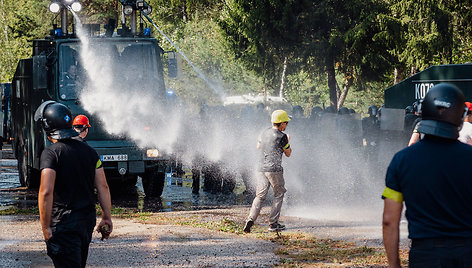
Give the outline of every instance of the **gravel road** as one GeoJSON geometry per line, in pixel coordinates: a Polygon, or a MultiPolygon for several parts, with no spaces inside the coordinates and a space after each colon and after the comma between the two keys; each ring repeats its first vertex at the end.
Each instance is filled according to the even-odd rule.
{"type": "MultiPolygon", "coordinates": [[[[274,253],[278,246],[273,243],[258,239],[253,235],[238,235],[212,231],[202,228],[195,228],[185,226],[142,224],[132,219],[124,219],[114,218],[114,231],[110,239],[104,242],[100,241],[98,234],[94,233],[88,260],[88,267],[270,267],[280,262],[279,257],[274,253]]],[[[38,216],[0,216],[0,267],[52,267],[52,262],[46,254],[45,245],[42,238],[38,216]]],[[[354,242],[370,246],[381,246],[381,227],[378,223],[316,220],[311,220],[294,217],[281,216],[281,221],[287,225],[287,232],[309,232],[317,236],[354,242]]],[[[248,211],[248,207],[242,206],[230,208],[196,211],[164,212],[180,217],[197,217],[203,221],[215,221],[225,219],[241,222],[248,211]]],[[[256,223],[263,227],[270,208],[266,207],[262,211],[261,216],[256,223]]],[[[402,224],[402,246],[406,247],[408,242],[406,235],[406,224],[402,224]]]]}
{"type": "MultiPolygon", "coordinates": [[[[261,240],[235,235],[182,226],[141,224],[132,220],[114,219],[114,230],[112,238],[104,242],[100,241],[98,234],[94,233],[90,249],[88,261],[88,267],[225,267],[266,267],[274,265],[280,259],[273,253],[277,245],[261,240]]],[[[42,238],[38,217],[26,216],[2,216],[0,220],[0,256],[1,262],[0,267],[52,267],[52,262],[46,254],[45,245],[42,238]]]]}

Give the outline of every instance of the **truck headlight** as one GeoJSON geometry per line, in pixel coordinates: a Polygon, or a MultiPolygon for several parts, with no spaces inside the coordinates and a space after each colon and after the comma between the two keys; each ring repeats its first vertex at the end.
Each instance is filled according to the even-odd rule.
{"type": "Polygon", "coordinates": [[[149,158],[157,158],[159,155],[159,151],[156,149],[148,149],[146,152],[146,156],[149,158]]]}

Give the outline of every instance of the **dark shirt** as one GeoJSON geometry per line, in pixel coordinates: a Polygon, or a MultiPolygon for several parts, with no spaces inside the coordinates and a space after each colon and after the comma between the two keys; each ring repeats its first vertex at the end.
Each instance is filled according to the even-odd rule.
{"type": "Polygon", "coordinates": [[[470,165],[472,161],[472,147],[457,140],[450,140],[427,135],[424,139],[413,145],[402,150],[395,155],[387,170],[386,179],[386,189],[383,196],[400,202],[404,200],[406,207],[406,217],[408,221],[409,237],[413,239],[421,238],[472,237],[472,181],[470,175],[470,165]]]}
{"type": "Polygon", "coordinates": [[[81,215],[90,214],[90,211],[95,210],[95,201],[94,188],[95,170],[101,167],[101,163],[98,155],[95,150],[85,143],[75,139],[65,139],[51,145],[42,152],[40,163],[40,169],[50,168],[56,171],[56,176],[54,188],[53,206],[51,226],[55,226],[59,222],[64,221],[73,220],[81,215]]]}
{"type": "Polygon", "coordinates": [[[284,153],[284,149],[290,148],[287,135],[280,131],[271,127],[271,128],[265,130],[261,135],[259,139],[261,143],[261,150],[260,171],[265,172],[279,172],[283,171],[282,164],[282,154],[284,153]]]}

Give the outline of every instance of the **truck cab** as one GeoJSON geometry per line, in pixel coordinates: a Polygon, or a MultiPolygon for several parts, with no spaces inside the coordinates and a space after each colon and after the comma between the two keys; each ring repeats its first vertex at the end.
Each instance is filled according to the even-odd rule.
{"type": "MultiPolygon", "coordinates": [[[[141,148],[125,135],[119,134],[112,135],[107,132],[104,126],[107,122],[102,122],[99,115],[89,114],[80,100],[81,93],[87,89],[88,77],[80,56],[82,43],[74,33],[67,35],[55,28],[48,37],[33,41],[33,53],[31,58],[20,60],[17,67],[12,83],[11,106],[12,133],[13,141],[12,148],[17,159],[21,185],[31,188],[39,186],[40,173],[39,169],[41,152],[50,144],[39,122],[33,121],[34,113],[41,103],[48,100],[59,102],[69,107],[73,115],[86,115],[92,124],[85,141],[100,154],[108,182],[134,185],[139,175],[142,179],[146,196],[160,196],[164,185],[165,173],[170,167],[173,159],[156,148],[141,148]]],[[[136,90],[144,80],[153,85],[153,97],[161,99],[164,106],[166,99],[166,92],[161,58],[163,51],[156,39],[142,33],[131,33],[127,31],[121,31],[121,35],[116,34],[89,36],[90,44],[95,50],[107,55],[110,59],[111,68],[117,71],[102,79],[120,79],[120,83],[124,83],[128,90],[136,90]],[[113,74],[124,74],[119,76],[113,74]]],[[[123,109],[123,107],[115,107],[112,109],[123,109]]]]}

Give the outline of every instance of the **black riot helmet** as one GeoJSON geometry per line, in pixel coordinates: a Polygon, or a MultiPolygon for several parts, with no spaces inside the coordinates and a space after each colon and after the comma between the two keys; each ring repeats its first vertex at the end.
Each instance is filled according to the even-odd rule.
{"type": "Polygon", "coordinates": [[[370,105],[368,108],[368,112],[369,116],[376,116],[378,111],[378,110],[377,106],[374,105],[370,105]]]}
{"type": "Polygon", "coordinates": [[[345,107],[341,107],[338,112],[339,115],[345,115],[349,114],[349,109],[345,107]]]}
{"type": "Polygon", "coordinates": [[[303,112],[304,114],[303,108],[299,105],[297,105],[292,108],[292,113],[294,118],[302,118],[303,116],[303,112]]]}
{"type": "Polygon", "coordinates": [[[328,108],[327,106],[324,112],[327,113],[336,113],[336,109],[332,106],[328,106],[328,108]]]}
{"type": "Polygon", "coordinates": [[[69,138],[80,135],[72,127],[73,120],[71,112],[69,108],[63,104],[53,101],[46,101],[39,106],[35,113],[34,120],[36,121],[40,121],[44,130],[48,136],[52,138],[57,140],[69,138]]]}
{"type": "Polygon", "coordinates": [[[455,86],[447,83],[443,83],[437,85],[430,89],[421,103],[420,106],[422,120],[419,125],[418,132],[451,139],[457,139],[459,130],[462,126],[463,120],[465,113],[465,98],[461,90],[455,86]]]}
{"type": "Polygon", "coordinates": [[[413,114],[414,113],[414,109],[413,106],[409,105],[411,106],[407,106],[405,109],[406,114],[413,114]]]}

